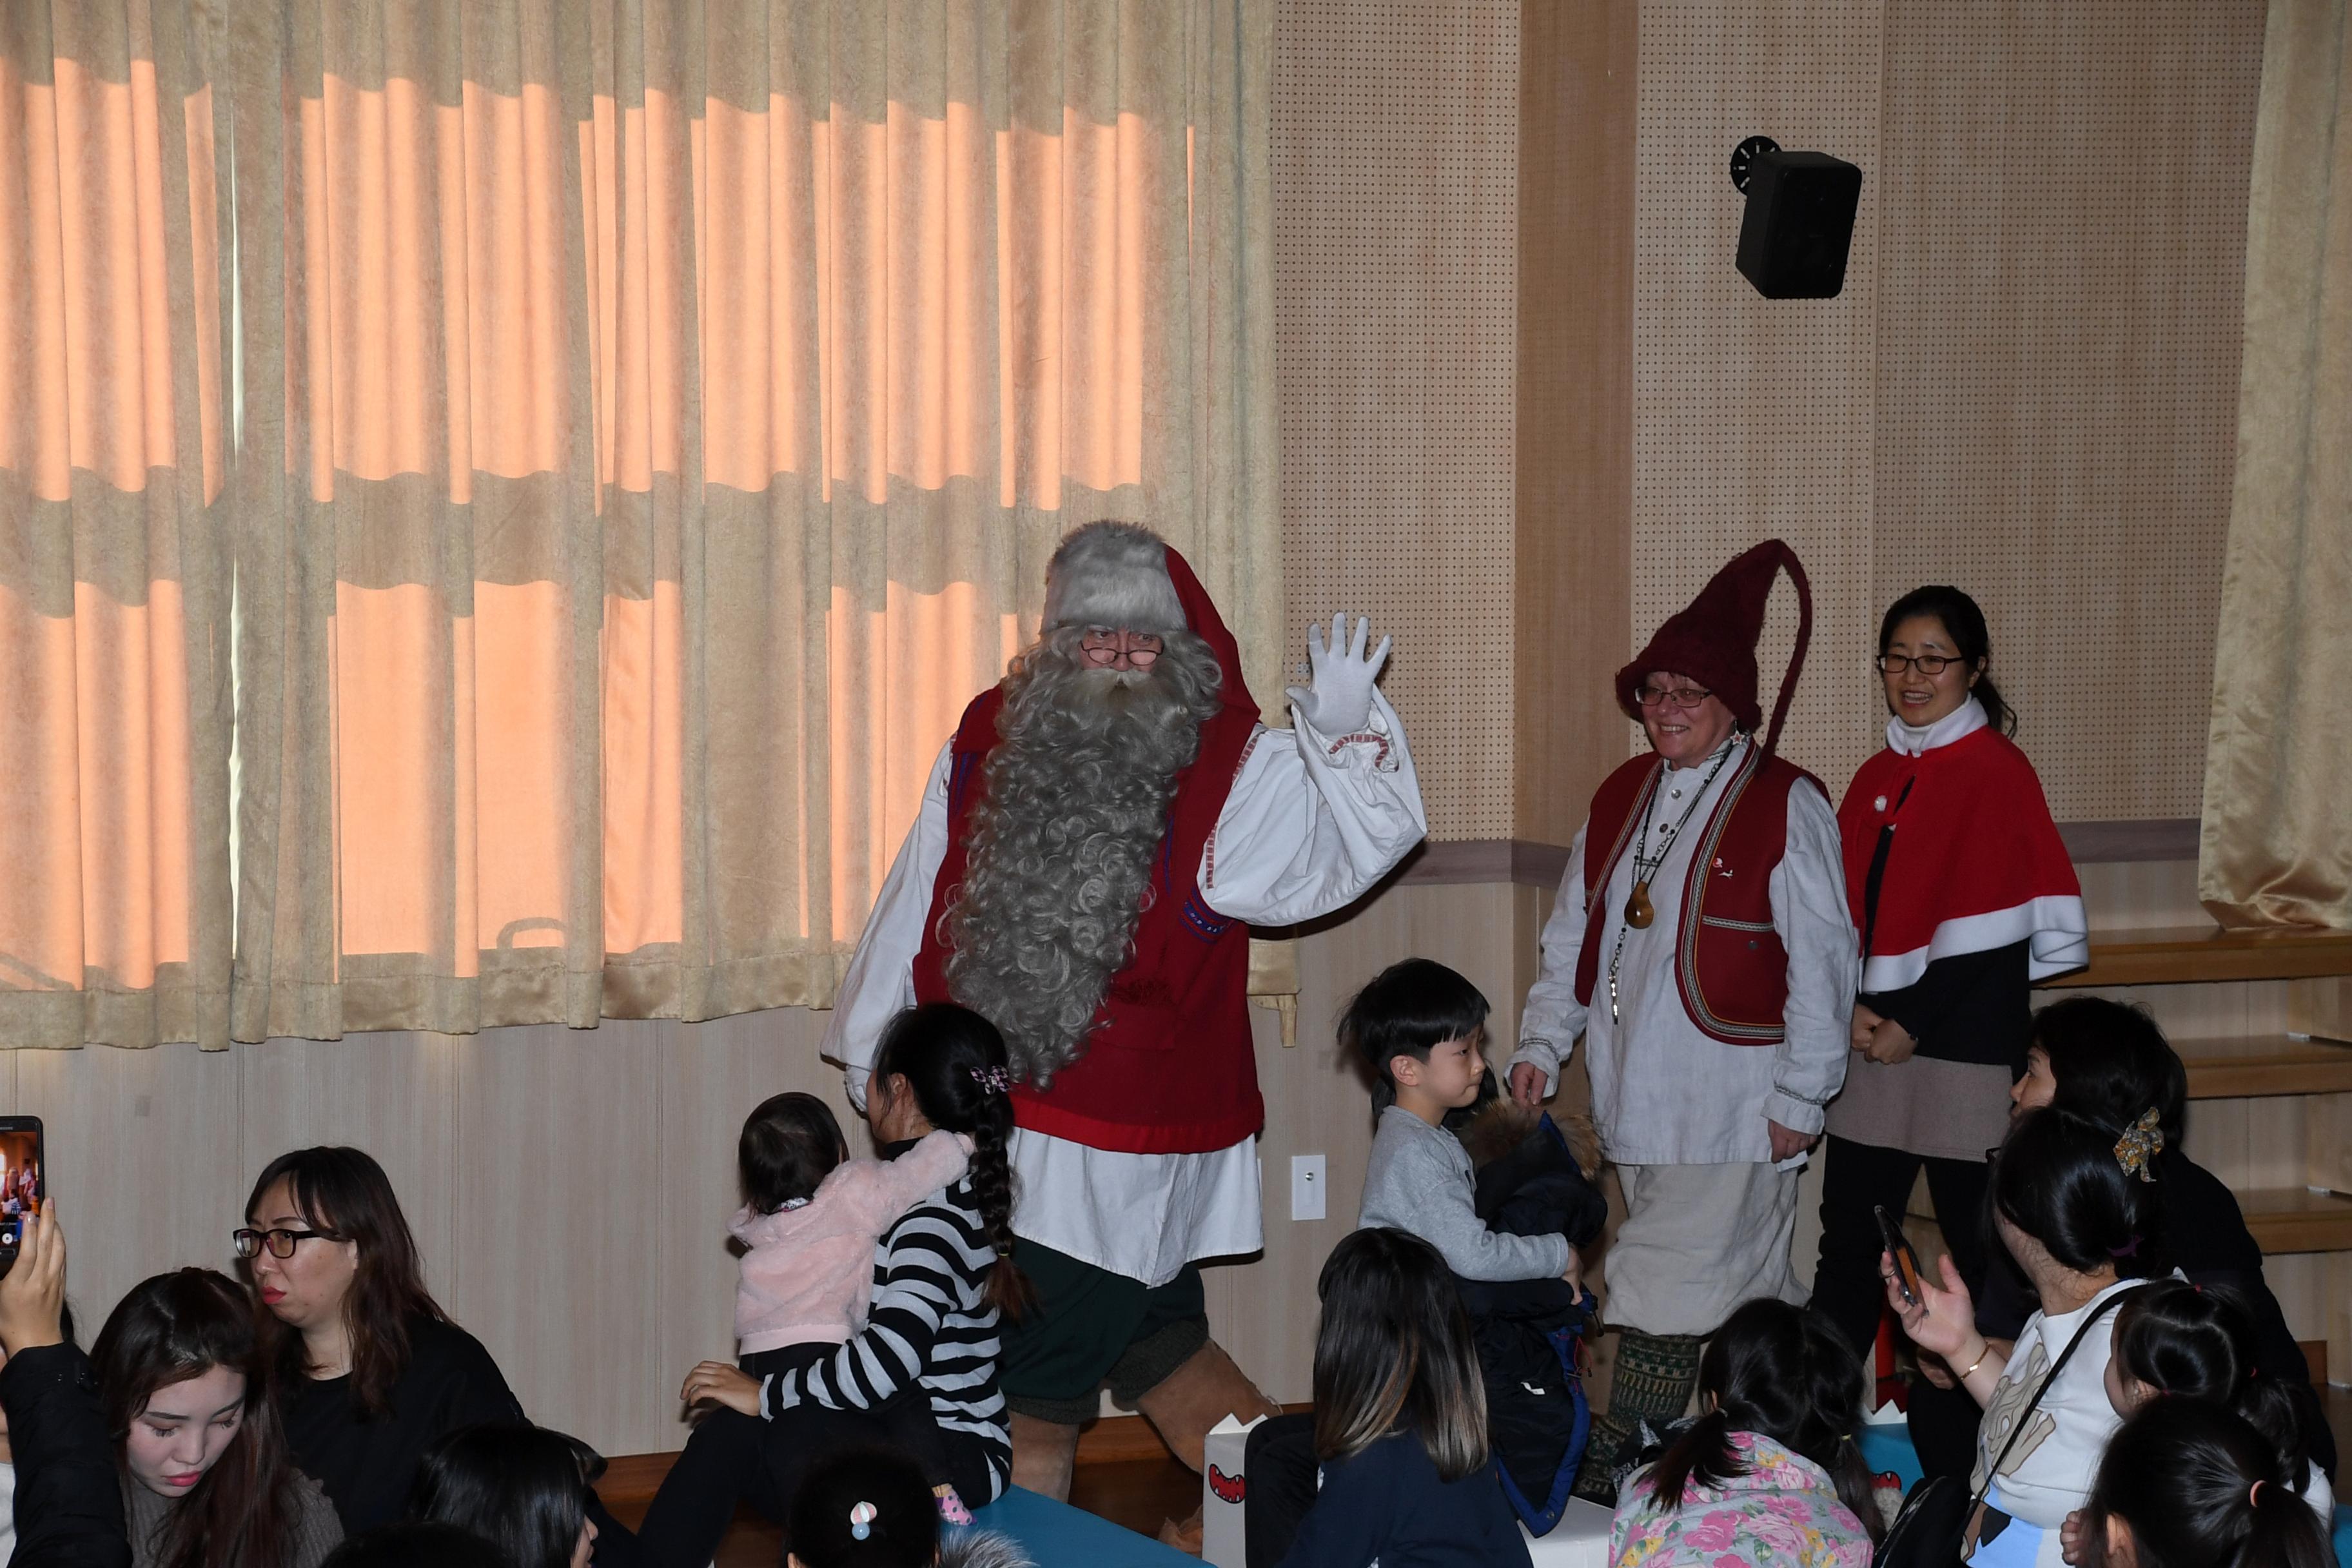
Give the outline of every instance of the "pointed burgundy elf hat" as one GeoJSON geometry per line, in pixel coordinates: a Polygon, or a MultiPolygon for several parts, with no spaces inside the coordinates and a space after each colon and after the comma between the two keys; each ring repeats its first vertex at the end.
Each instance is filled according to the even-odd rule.
{"type": "Polygon", "coordinates": [[[1616,674],[1616,689],[1621,707],[1633,719],[1642,718],[1634,693],[1643,677],[1657,670],[1684,675],[1709,689],[1727,705],[1738,724],[1753,733],[1761,726],[1755,653],[1774,578],[1785,567],[1798,593],[1801,619],[1794,647],[1763,742],[1767,754],[1774,750],[1798,681],[1809,643],[1812,612],[1808,577],[1793,550],[1779,538],[1754,546],[1719,570],[1687,607],[1662,624],[1638,656],[1616,674]]]}

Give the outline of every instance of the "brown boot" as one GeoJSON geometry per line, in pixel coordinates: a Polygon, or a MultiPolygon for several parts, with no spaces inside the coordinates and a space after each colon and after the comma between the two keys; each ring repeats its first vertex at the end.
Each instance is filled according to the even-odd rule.
{"type": "Polygon", "coordinates": [[[1012,1454],[1011,1483],[1054,1500],[1068,1501],[1081,1427],[1015,1413],[1010,1415],[1012,1454]]]}
{"type": "Polygon", "coordinates": [[[1210,1341],[1136,1401],[1136,1408],[1150,1421],[1176,1458],[1196,1473],[1203,1469],[1206,1435],[1229,1415],[1245,1424],[1260,1415],[1281,1415],[1283,1409],[1255,1387],[1220,1346],[1210,1341]]]}

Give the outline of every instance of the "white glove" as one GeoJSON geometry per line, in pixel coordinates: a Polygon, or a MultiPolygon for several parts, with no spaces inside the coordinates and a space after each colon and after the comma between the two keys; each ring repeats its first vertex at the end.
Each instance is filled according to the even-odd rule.
{"type": "Polygon", "coordinates": [[[1385,636],[1368,658],[1365,651],[1369,635],[1369,618],[1357,617],[1350,642],[1347,629],[1348,616],[1343,611],[1334,616],[1328,649],[1319,623],[1310,630],[1309,649],[1311,685],[1286,689],[1300,721],[1318,735],[1331,739],[1361,731],[1370,717],[1373,686],[1389,655],[1392,640],[1385,636]]]}

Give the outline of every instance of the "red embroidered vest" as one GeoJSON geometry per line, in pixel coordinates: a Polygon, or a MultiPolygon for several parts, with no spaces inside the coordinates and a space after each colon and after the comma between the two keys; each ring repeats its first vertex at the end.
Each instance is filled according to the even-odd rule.
{"type": "MultiPolygon", "coordinates": [[[[1777,1045],[1783,1038],[1788,954],[1772,921],[1769,881],[1786,849],[1788,796],[1800,781],[1821,789],[1813,776],[1762,749],[1749,739],[1694,846],[1676,924],[1675,979],[1686,1014],[1706,1036],[1735,1047],[1777,1045]]],[[[1575,995],[1587,1007],[1591,1005],[1605,939],[1612,943],[1622,915],[1598,906],[1615,867],[1633,841],[1639,810],[1665,764],[1654,755],[1631,759],[1610,775],[1594,794],[1585,837],[1584,883],[1587,920],[1576,971],[1575,995]]]]}
{"type": "MultiPolygon", "coordinates": [[[[1079,1059],[1057,1072],[1047,1092],[1023,1082],[1012,1091],[1017,1125],[1113,1152],[1185,1153],[1221,1150],[1255,1135],[1265,1122],[1246,1002],[1249,927],[1213,911],[1196,881],[1204,853],[1256,724],[1256,709],[1245,701],[1223,708],[1203,726],[1197,760],[1180,776],[1129,964],[1113,978],[1079,1059]]],[[[919,1002],[950,1000],[944,915],[964,877],[972,807],[982,794],[984,760],[998,743],[1002,689],[992,689],[969,705],[952,744],[947,853],[938,874],[924,942],[912,968],[919,1002]]]]}

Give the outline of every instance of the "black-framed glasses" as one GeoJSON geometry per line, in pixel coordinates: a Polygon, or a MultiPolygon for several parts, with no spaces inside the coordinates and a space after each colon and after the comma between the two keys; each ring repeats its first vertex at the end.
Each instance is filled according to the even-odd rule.
{"type": "Polygon", "coordinates": [[[1939,675],[1949,666],[1965,662],[1956,656],[1927,655],[1907,656],[1894,654],[1881,654],[1874,658],[1874,665],[1881,673],[1890,675],[1899,674],[1913,667],[1929,677],[1939,675]]]}
{"type": "Polygon", "coordinates": [[[272,1257],[282,1259],[291,1258],[301,1241],[312,1239],[340,1241],[347,1239],[336,1232],[314,1229],[309,1230],[239,1228],[232,1234],[236,1254],[241,1258],[249,1259],[258,1255],[265,1246],[272,1257]]]}
{"type": "Polygon", "coordinates": [[[1683,710],[1694,709],[1713,694],[1711,690],[1692,686],[1665,689],[1644,684],[1637,688],[1634,696],[1640,707],[1654,709],[1666,703],[1683,710]]]}

